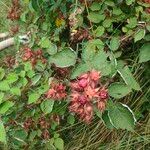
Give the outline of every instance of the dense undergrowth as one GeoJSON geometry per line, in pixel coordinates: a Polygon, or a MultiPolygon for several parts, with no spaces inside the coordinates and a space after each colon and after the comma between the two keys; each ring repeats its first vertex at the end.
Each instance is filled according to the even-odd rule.
{"type": "MultiPolygon", "coordinates": [[[[87,0],[28,0],[0,0],[0,33],[9,32],[9,37],[15,36],[15,45],[0,51],[0,145],[0,149],[36,149],[38,148],[48,150],[102,150],[106,149],[115,150],[147,150],[150,145],[150,121],[149,116],[150,104],[149,100],[150,96],[150,73],[149,69],[150,51],[150,1],[148,0],[87,0]],[[24,45],[19,38],[20,35],[27,35],[30,41],[24,45]]],[[[1,41],[6,39],[2,37],[1,41]]]]}

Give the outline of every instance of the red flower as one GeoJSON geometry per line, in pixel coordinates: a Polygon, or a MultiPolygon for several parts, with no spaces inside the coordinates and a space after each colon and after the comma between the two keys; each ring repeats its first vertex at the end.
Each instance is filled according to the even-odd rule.
{"type": "Polygon", "coordinates": [[[102,111],[106,110],[105,109],[106,101],[108,98],[108,93],[106,89],[100,86],[99,82],[101,75],[100,77],[100,72],[99,72],[95,70],[91,70],[93,71],[84,74],[77,78],[79,79],[71,82],[71,100],[69,108],[70,112],[72,112],[78,115],[81,120],[87,123],[88,123],[92,120],[93,116],[93,101],[96,101],[98,109],[99,109],[102,111]]]}
{"type": "Polygon", "coordinates": [[[98,94],[101,100],[102,99],[107,99],[108,97],[108,91],[105,89],[101,89],[98,94]]]}
{"type": "Polygon", "coordinates": [[[66,96],[67,95],[65,89],[67,88],[61,83],[59,83],[55,84],[57,83],[52,83],[51,85],[51,89],[48,89],[50,90],[46,93],[46,97],[48,98],[51,98],[57,100],[59,100],[65,98],[66,96]]]}
{"type": "Polygon", "coordinates": [[[91,99],[95,97],[96,97],[97,91],[100,89],[96,88],[92,88],[91,86],[88,86],[85,90],[85,94],[91,99]]]}
{"type": "Polygon", "coordinates": [[[84,78],[80,80],[79,79],[78,83],[80,87],[85,88],[87,86],[88,82],[88,80],[84,78]]]}
{"type": "Polygon", "coordinates": [[[102,112],[105,110],[106,106],[106,102],[104,101],[99,101],[97,104],[98,109],[102,112]]]}
{"type": "Polygon", "coordinates": [[[88,123],[92,120],[93,114],[93,109],[92,105],[89,101],[88,98],[87,98],[83,95],[78,95],[78,98],[77,95],[76,95],[73,97],[72,98],[69,108],[70,112],[73,112],[77,114],[81,120],[87,123],[88,123]]]}
{"type": "Polygon", "coordinates": [[[93,70],[90,72],[90,76],[91,80],[98,81],[100,78],[100,72],[96,71],[97,70],[93,70]]]}

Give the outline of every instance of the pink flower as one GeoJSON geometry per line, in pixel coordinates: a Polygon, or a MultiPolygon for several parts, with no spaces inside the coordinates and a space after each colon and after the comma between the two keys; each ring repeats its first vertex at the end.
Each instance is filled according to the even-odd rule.
{"type": "Polygon", "coordinates": [[[91,88],[89,85],[85,90],[85,94],[91,99],[95,97],[97,93],[97,91],[100,89],[96,88],[98,89],[91,88]]]}
{"type": "Polygon", "coordinates": [[[81,120],[89,124],[93,117],[93,102],[94,101],[96,101],[98,109],[102,111],[105,111],[106,101],[108,97],[108,93],[106,89],[101,87],[101,84],[99,84],[100,80],[100,74],[98,71],[94,70],[91,70],[93,71],[84,74],[77,78],[79,79],[71,82],[71,100],[69,108],[70,112],[72,112],[78,115],[80,119],[81,120]],[[94,100],[92,101],[90,100],[94,100]]]}
{"type": "Polygon", "coordinates": [[[108,91],[105,89],[101,89],[98,94],[101,100],[102,99],[107,99],[108,97],[108,91]]]}
{"type": "Polygon", "coordinates": [[[105,110],[106,106],[106,102],[104,101],[99,101],[97,104],[98,109],[102,112],[105,110]]]}
{"type": "Polygon", "coordinates": [[[90,76],[91,80],[98,81],[100,78],[100,72],[96,71],[97,70],[93,70],[90,72],[90,76]]]}
{"type": "Polygon", "coordinates": [[[59,83],[55,84],[57,83],[53,83],[52,82],[51,87],[46,94],[46,97],[49,98],[56,99],[54,100],[59,100],[65,98],[66,96],[67,95],[65,89],[67,88],[61,83],[59,83]]]}
{"type": "Polygon", "coordinates": [[[78,83],[80,87],[85,88],[88,84],[88,80],[84,78],[80,80],[79,79],[78,83]]]}
{"type": "Polygon", "coordinates": [[[46,95],[47,95],[47,98],[50,98],[55,97],[56,93],[57,92],[53,89],[49,89],[49,90],[46,95]]]}
{"type": "Polygon", "coordinates": [[[78,97],[78,100],[81,105],[85,105],[87,102],[87,98],[83,95],[82,95],[78,97]]]}

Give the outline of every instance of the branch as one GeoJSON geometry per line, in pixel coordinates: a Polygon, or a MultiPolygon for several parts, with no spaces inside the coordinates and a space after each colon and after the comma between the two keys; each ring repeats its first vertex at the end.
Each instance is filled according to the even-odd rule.
{"type": "Polygon", "coordinates": [[[0,43],[0,51],[4,49],[13,45],[14,45],[14,38],[10,38],[1,42],[0,43]]]}
{"type": "Polygon", "coordinates": [[[5,38],[9,36],[9,32],[4,32],[6,33],[0,33],[0,39],[3,38],[5,38]]]}
{"type": "MultiPolygon", "coordinates": [[[[15,44],[15,38],[13,37],[8,39],[7,39],[1,42],[0,43],[0,51],[2,51],[2,50],[11,46],[15,44]]],[[[18,39],[20,43],[25,44],[29,43],[29,39],[28,35],[22,35],[24,36],[19,36],[18,39]]]]}

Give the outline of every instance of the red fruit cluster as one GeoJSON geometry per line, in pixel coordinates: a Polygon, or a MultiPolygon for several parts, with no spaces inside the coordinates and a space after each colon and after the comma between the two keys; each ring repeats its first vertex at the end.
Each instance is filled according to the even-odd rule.
{"type": "Polygon", "coordinates": [[[24,121],[23,125],[24,129],[28,131],[29,130],[32,128],[33,128],[34,124],[34,122],[32,118],[30,118],[32,117],[28,118],[24,121]]]}
{"type": "Polygon", "coordinates": [[[144,0],[145,3],[150,3],[150,0],[144,0]]]}
{"type": "Polygon", "coordinates": [[[4,58],[4,63],[8,68],[12,68],[15,64],[15,57],[11,56],[6,56],[5,60],[4,58]]]}
{"type": "Polygon", "coordinates": [[[64,68],[62,68],[58,67],[53,64],[52,66],[52,70],[53,70],[55,75],[54,76],[55,78],[60,80],[60,79],[64,80],[63,79],[68,77],[70,70],[68,67],[64,68]]]}
{"type": "Polygon", "coordinates": [[[21,13],[20,8],[19,0],[12,0],[12,6],[8,13],[8,19],[13,20],[11,21],[18,20],[20,17],[20,11],[21,13]]]}
{"type": "Polygon", "coordinates": [[[71,100],[69,108],[70,112],[72,112],[78,115],[80,119],[87,123],[88,123],[92,120],[93,114],[93,105],[94,101],[96,103],[98,108],[100,111],[104,111],[108,97],[108,93],[106,89],[99,83],[100,81],[100,73],[94,70],[93,70],[90,72],[86,73],[81,76],[76,80],[71,82],[71,100]]]}
{"type": "Polygon", "coordinates": [[[56,83],[52,82],[51,87],[46,94],[47,99],[48,98],[51,98],[55,100],[60,100],[66,97],[66,94],[67,96],[65,89],[66,91],[66,87],[61,83],[56,83]]]}
{"type": "MultiPolygon", "coordinates": [[[[144,3],[150,4],[150,0],[143,0],[144,3]]],[[[150,13],[150,7],[148,7],[148,9],[147,7],[145,11],[148,13],[150,13]]]]}
{"type": "Polygon", "coordinates": [[[43,64],[46,63],[46,60],[43,56],[42,50],[32,51],[29,47],[25,47],[23,52],[23,56],[22,57],[23,61],[31,61],[33,67],[34,66],[35,66],[38,60],[41,60],[43,64]]]}
{"type": "Polygon", "coordinates": [[[71,40],[73,43],[77,43],[82,41],[83,40],[88,39],[86,40],[91,40],[92,38],[92,36],[90,35],[88,30],[84,29],[79,29],[76,33],[72,33],[71,36],[71,40]]]}

